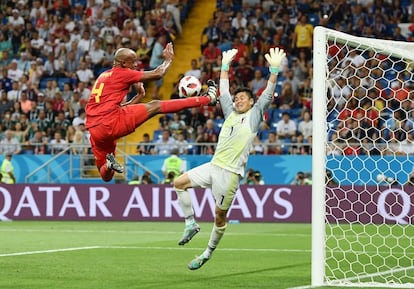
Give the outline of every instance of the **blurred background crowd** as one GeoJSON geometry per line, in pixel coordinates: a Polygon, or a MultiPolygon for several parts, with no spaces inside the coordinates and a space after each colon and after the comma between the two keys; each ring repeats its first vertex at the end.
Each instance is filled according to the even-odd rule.
{"type": "MultiPolygon", "coordinates": [[[[10,0],[1,2],[0,13],[0,131],[0,153],[24,153],[43,154],[60,152],[70,144],[88,145],[88,133],[85,129],[85,106],[95,79],[103,71],[111,67],[115,50],[121,47],[128,47],[136,51],[139,59],[139,69],[151,69],[162,63],[155,51],[182,36],[185,22],[196,0],[10,0]]],[[[267,113],[252,149],[252,154],[312,154],[312,64],[313,28],[319,25],[358,36],[404,41],[412,41],[410,27],[402,34],[401,23],[414,23],[414,1],[356,0],[295,1],[218,0],[213,14],[200,35],[194,35],[194,45],[199,45],[200,51],[199,57],[190,59],[188,70],[177,73],[177,81],[172,88],[170,98],[178,98],[177,85],[182,75],[194,75],[205,85],[209,78],[218,81],[222,51],[237,47],[238,53],[230,70],[231,91],[240,86],[248,86],[259,97],[265,86],[269,71],[263,56],[272,47],[284,48],[288,56],[279,75],[274,101],[267,113]]],[[[136,143],[136,152],[140,154],[169,154],[172,148],[179,148],[180,154],[213,154],[223,118],[219,106],[185,110],[179,113],[162,116],[153,135],[145,134],[141,143],[136,143]]],[[[406,107],[398,103],[389,107],[392,119],[400,120],[399,128],[410,132],[397,137],[392,127],[386,136],[401,141],[413,137],[407,125],[413,126],[414,118],[410,118],[411,104],[406,107]]],[[[352,83],[341,84],[339,79],[340,92],[331,119],[347,119],[357,105],[352,107],[351,97],[343,95],[344,87],[352,83]]],[[[335,129],[329,136],[338,139],[350,139],[345,134],[350,132],[347,123],[335,122],[335,129]]],[[[401,86],[410,75],[402,75],[400,88],[405,90],[401,102],[411,100],[412,85],[401,86]]],[[[367,82],[365,94],[373,92],[372,105],[380,116],[382,107],[374,102],[376,84],[367,82]]],[[[163,98],[159,93],[161,83],[154,83],[147,93],[154,99],[163,98]]],[[[81,154],[87,152],[87,148],[73,146],[72,153],[81,154]]],[[[369,123],[379,130],[381,125],[389,126],[394,124],[373,121],[369,123]]],[[[339,153],[360,154],[367,151],[351,149],[339,153]]],[[[368,140],[376,137],[370,134],[368,140]]]]}

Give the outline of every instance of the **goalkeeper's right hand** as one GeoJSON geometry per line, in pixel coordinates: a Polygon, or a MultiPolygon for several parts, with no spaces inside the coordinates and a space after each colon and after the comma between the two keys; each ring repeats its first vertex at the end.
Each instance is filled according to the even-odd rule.
{"type": "Polygon", "coordinates": [[[222,63],[221,69],[225,71],[229,71],[230,65],[232,61],[238,52],[238,50],[236,49],[229,49],[231,50],[224,51],[222,54],[222,59],[221,63],[222,63]]]}
{"type": "Polygon", "coordinates": [[[207,96],[210,98],[210,104],[208,105],[212,106],[216,105],[217,101],[217,87],[216,83],[212,80],[211,79],[207,81],[207,83],[208,87],[206,91],[207,96]]]}

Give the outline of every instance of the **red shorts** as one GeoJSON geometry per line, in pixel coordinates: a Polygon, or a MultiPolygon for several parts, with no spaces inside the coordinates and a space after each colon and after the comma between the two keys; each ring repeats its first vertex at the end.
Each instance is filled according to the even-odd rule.
{"type": "Polygon", "coordinates": [[[116,141],[120,138],[130,134],[135,131],[135,129],[147,120],[148,120],[148,115],[145,104],[136,104],[118,108],[109,113],[103,118],[88,120],[88,123],[90,135],[91,148],[96,160],[96,164],[99,169],[106,161],[106,155],[109,153],[115,153],[116,145],[116,141]]]}

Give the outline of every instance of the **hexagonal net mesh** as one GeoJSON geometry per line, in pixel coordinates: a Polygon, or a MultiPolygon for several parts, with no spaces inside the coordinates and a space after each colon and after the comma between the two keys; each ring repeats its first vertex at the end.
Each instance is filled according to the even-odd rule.
{"type": "MultiPolygon", "coordinates": [[[[414,157],[414,80],[414,44],[356,37],[320,28],[315,31],[314,59],[319,62],[314,64],[314,128],[322,127],[323,136],[314,135],[314,178],[320,178],[314,182],[313,194],[325,193],[322,200],[324,204],[323,227],[323,248],[318,244],[312,244],[322,249],[320,255],[323,259],[323,284],[342,286],[370,287],[375,286],[405,288],[414,288],[414,187],[414,157]]],[[[320,236],[313,236],[313,241],[322,240],[320,236]]],[[[314,286],[321,282],[313,281],[314,286]]],[[[319,219],[313,215],[313,221],[319,219]]]]}

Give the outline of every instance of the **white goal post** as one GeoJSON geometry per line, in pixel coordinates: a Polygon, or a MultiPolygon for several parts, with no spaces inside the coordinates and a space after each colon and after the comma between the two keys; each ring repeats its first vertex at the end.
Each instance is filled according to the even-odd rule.
{"type": "Polygon", "coordinates": [[[410,175],[414,170],[414,43],[409,43],[359,37],[317,26],[314,31],[313,74],[313,144],[312,231],[312,287],[323,286],[353,287],[414,288],[414,174],[410,175]]]}

